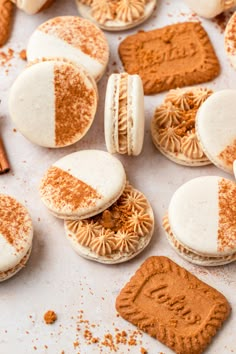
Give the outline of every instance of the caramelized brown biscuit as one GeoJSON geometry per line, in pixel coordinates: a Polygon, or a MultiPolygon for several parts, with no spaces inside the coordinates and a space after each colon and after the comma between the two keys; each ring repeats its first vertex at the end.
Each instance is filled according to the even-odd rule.
{"type": "Polygon", "coordinates": [[[219,63],[213,48],[207,34],[199,22],[186,22],[168,26],[148,32],[140,32],[134,35],[129,36],[119,44],[119,54],[125,69],[130,74],[139,74],[143,80],[144,90],[144,94],[152,94],[178,87],[187,86],[209,81],[216,77],[219,73],[220,69],[219,63]]]}
{"type": "Polygon", "coordinates": [[[9,0],[0,0],[0,47],[4,45],[7,41],[10,35],[12,25],[13,13],[13,3],[9,0]]]}
{"type": "Polygon", "coordinates": [[[225,297],[215,289],[204,283],[186,270],[165,257],[150,257],[144,262],[131,279],[121,291],[116,301],[116,309],[123,318],[132,323],[150,335],[156,338],[179,354],[198,354],[202,353],[230,313],[230,307],[225,297]]]}

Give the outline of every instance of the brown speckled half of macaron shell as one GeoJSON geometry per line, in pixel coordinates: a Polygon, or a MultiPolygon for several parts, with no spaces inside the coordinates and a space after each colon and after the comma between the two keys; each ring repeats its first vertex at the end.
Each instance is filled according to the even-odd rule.
{"type": "Polygon", "coordinates": [[[5,271],[0,272],[0,282],[2,282],[12,277],[17,273],[23,268],[24,268],[29,259],[31,252],[31,247],[29,250],[19,263],[16,266],[5,271]]]}
{"type": "Polygon", "coordinates": [[[39,26],[38,30],[50,35],[54,35],[74,47],[79,49],[83,52],[99,62],[104,65],[106,65],[108,61],[109,55],[109,49],[107,41],[102,31],[88,20],[79,17],[73,16],[60,16],[62,17],[57,17],[46,22],[39,26]],[[79,33],[79,36],[72,35],[75,33],[79,33]]]}
{"type": "Polygon", "coordinates": [[[110,207],[100,214],[88,219],[77,221],[65,221],[65,228],[67,236],[76,252],[83,257],[102,263],[113,264],[127,261],[139,254],[150,242],[154,228],[154,217],[152,209],[148,201],[144,195],[129,184],[127,184],[123,193],[119,199],[110,207]]]}
{"type": "Polygon", "coordinates": [[[86,76],[85,72],[76,65],[70,63],[56,62],[54,68],[55,105],[55,143],[56,147],[61,147],[72,144],[82,138],[86,134],[92,123],[97,109],[97,93],[92,81],[89,76],[86,76]]]}
{"type": "Polygon", "coordinates": [[[72,219],[76,218],[76,213],[79,208],[86,208],[90,206],[96,205],[96,200],[103,198],[96,190],[82,181],[79,180],[67,172],[53,165],[47,172],[43,178],[41,182],[40,189],[41,198],[48,208],[55,216],[63,218],[70,218],[69,213],[72,219]]]}

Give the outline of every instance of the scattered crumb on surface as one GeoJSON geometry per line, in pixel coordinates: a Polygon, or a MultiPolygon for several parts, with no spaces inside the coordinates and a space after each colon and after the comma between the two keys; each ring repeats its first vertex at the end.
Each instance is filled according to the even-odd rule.
{"type": "Polygon", "coordinates": [[[57,316],[55,312],[51,310],[47,311],[44,315],[44,320],[46,324],[52,324],[57,320],[57,316]]]}

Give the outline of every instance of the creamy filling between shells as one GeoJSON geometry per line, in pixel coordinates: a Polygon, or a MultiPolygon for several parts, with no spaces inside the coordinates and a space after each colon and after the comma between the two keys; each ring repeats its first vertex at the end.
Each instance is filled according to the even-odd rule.
{"type": "Polygon", "coordinates": [[[152,232],[154,224],[153,216],[148,201],[142,193],[136,190],[131,186],[128,183],[121,197],[109,208],[102,213],[94,217],[85,220],[73,221],[66,221],[66,227],[68,230],[69,237],[73,237],[73,240],[77,242],[82,246],[89,248],[94,253],[98,256],[111,257],[115,254],[131,254],[136,252],[144,238],[149,238],[152,232]]]}
{"type": "Polygon", "coordinates": [[[155,144],[166,151],[176,155],[182,155],[187,158],[193,160],[207,160],[200,143],[195,132],[195,120],[197,112],[201,105],[213,92],[206,88],[197,88],[195,89],[178,89],[170,90],[165,99],[163,104],[158,107],[155,112],[152,123],[152,134],[155,144]]]}
{"type": "Polygon", "coordinates": [[[128,74],[124,73],[122,73],[120,78],[119,87],[119,93],[118,114],[118,135],[117,150],[120,154],[124,154],[128,153],[128,131],[127,120],[128,114],[127,116],[128,106],[128,74]]]}

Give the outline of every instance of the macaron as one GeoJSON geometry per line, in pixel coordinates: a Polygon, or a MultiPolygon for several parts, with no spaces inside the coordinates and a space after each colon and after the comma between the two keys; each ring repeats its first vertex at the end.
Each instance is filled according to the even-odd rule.
{"type": "Polygon", "coordinates": [[[213,94],[206,100],[198,111],[196,119],[196,132],[199,140],[200,140],[202,148],[206,156],[219,168],[229,173],[233,174],[233,162],[236,158],[236,129],[235,110],[236,90],[225,90],[219,91],[213,94]]]}
{"type": "Polygon", "coordinates": [[[179,164],[193,167],[207,165],[211,163],[204,152],[195,131],[195,120],[197,112],[205,100],[214,92],[208,88],[194,87],[193,88],[175,89],[169,91],[161,105],[156,108],[151,124],[151,131],[153,143],[161,153],[174,162],[179,164]]]}
{"type": "Polygon", "coordinates": [[[235,6],[236,4],[235,0],[210,0],[212,1],[201,0],[195,1],[197,0],[185,0],[185,3],[194,11],[200,16],[207,18],[212,18],[229,9],[235,6]]]}
{"type": "Polygon", "coordinates": [[[57,148],[70,145],[80,140],[88,131],[93,121],[96,112],[98,99],[96,83],[92,77],[80,66],[71,62],[61,59],[45,60],[39,61],[25,69],[17,78],[11,87],[9,99],[9,109],[10,115],[17,129],[28,139],[35,144],[46,147],[57,148]]]}
{"type": "Polygon", "coordinates": [[[108,31],[117,31],[126,30],[137,26],[142,23],[150,17],[154,10],[156,5],[156,0],[115,0],[111,1],[101,0],[76,0],[77,7],[80,14],[84,17],[97,24],[101,28],[108,31]]]}
{"type": "Polygon", "coordinates": [[[109,47],[105,36],[99,28],[88,20],[75,16],[62,16],[60,17],[52,18],[42,24],[34,31],[29,40],[27,48],[27,57],[29,61],[33,61],[36,59],[43,58],[60,57],[65,58],[83,66],[94,78],[97,82],[101,78],[105,71],[109,57],[109,47]]]}
{"type": "Polygon", "coordinates": [[[18,8],[22,10],[28,14],[32,15],[41,11],[47,8],[51,5],[54,0],[14,0],[10,0],[14,3],[15,3],[18,8]]]}
{"type": "Polygon", "coordinates": [[[127,184],[124,191],[118,200],[107,209],[101,213],[91,218],[82,220],[71,221],[65,220],[65,226],[66,236],[75,251],[81,256],[88,259],[102,263],[112,264],[124,262],[129,260],[144,250],[149,243],[153,234],[154,226],[154,217],[152,209],[147,199],[142,193],[135,189],[129,184],[127,184]]]}
{"type": "Polygon", "coordinates": [[[231,64],[234,68],[235,70],[236,68],[236,30],[235,32],[236,26],[236,12],[234,12],[227,24],[226,28],[225,29],[225,33],[224,42],[226,53],[231,64]]]}
{"type": "Polygon", "coordinates": [[[33,227],[31,218],[26,208],[11,196],[0,194],[0,269],[0,282],[1,282],[13,276],[25,266],[30,255],[31,251],[33,236],[33,227]]]}
{"type": "Polygon", "coordinates": [[[143,87],[141,79],[138,75],[130,75],[126,73],[120,74],[112,74],[109,78],[106,91],[104,118],[105,127],[104,127],[107,150],[111,153],[116,153],[132,155],[139,155],[142,149],[144,136],[144,100],[143,87]]]}
{"type": "Polygon", "coordinates": [[[233,164],[233,168],[235,179],[236,177],[236,159],[233,164]]]}
{"type": "Polygon", "coordinates": [[[217,176],[205,176],[193,179],[182,185],[174,194],[170,202],[167,215],[163,218],[163,226],[170,244],[180,256],[192,263],[205,266],[213,266],[225,264],[232,262],[236,260],[236,229],[235,227],[236,213],[235,203],[236,199],[236,185],[233,181],[217,176]]]}
{"type": "Polygon", "coordinates": [[[49,168],[42,179],[40,186],[40,194],[43,202],[52,214],[59,218],[72,220],[83,219],[93,216],[105,210],[119,198],[125,188],[126,180],[126,175],[123,166],[120,161],[107,152],[99,150],[84,150],[67,155],[59,160],[49,168]]]}

